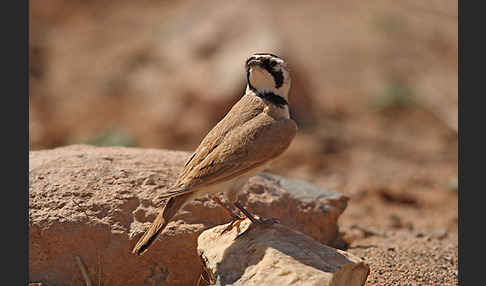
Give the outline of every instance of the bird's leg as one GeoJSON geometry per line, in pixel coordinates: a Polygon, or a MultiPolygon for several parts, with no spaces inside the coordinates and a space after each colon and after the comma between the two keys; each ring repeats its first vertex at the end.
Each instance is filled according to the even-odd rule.
{"type": "Polygon", "coordinates": [[[263,218],[256,218],[247,211],[239,202],[235,202],[234,204],[238,209],[244,213],[246,217],[252,221],[252,223],[254,223],[262,225],[270,225],[275,223],[279,223],[279,220],[275,218],[271,218],[267,219],[263,218]]]}
{"type": "Polygon", "coordinates": [[[222,202],[221,201],[217,196],[213,195],[209,197],[226,211],[233,219],[235,218],[239,218],[239,216],[237,215],[229,208],[222,202]]]}
{"type": "Polygon", "coordinates": [[[232,187],[230,191],[226,194],[229,196],[231,202],[234,202],[234,204],[240,211],[244,213],[246,217],[252,221],[252,223],[258,224],[261,225],[269,225],[280,222],[276,219],[272,218],[268,219],[262,218],[256,218],[251,214],[238,202],[237,197],[237,193],[249,179],[249,177],[245,177],[245,178],[238,179],[234,182],[232,187]]]}
{"type": "Polygon", "coordinates": [[[247,218],[249,219],[254,223],[260,223],[257,219],[246,210],[239,202],[235,202],[234,204],[240,211],[244,213],[247,218]]]}
{"type": "Polygon", "coordinates": [[[239,226],[242,220],[244,220],[244,218],[242,218],[234,213],[234,212],[221,202],[221,201],[218,197],[214,195],[215,196],[210,196],[212,200],[218,204],[220,206],[227,212],[229,213],[232,218],[232,219],[229,225],[225,228],[221,234],[221,235],[228,231],[229,231],[236,225],[238,232],[240,231],[239,228],[239,226]]]}

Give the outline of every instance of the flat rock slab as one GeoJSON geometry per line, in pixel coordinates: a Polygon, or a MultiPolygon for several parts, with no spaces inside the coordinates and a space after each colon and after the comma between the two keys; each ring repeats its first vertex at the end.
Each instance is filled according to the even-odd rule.
{"type": "Polygon", "coordinates": [[[220,233],[225,229],[225,225],[215,227],[205,231],[198,237],[198,252],[205,266],[205,271],[200,280],[198,285],[277,285],[281,286],[292,285],[345,285],[349,286],[364,285],[369,272],[369,266],[356,256],[324,245],[301,233],[280,224],[266,225],[252,224],[248,219],[242,222],[239,230],[235,227],[230,232],[220,233]]]}
{"type": "MultiPolygon", "coordinates": [[[[159,208],[165,202],[159,198],[176,179],[190,153],[166,150],[117,147],[97,147],[82,145],[74,145],[66,147],[29,152],[29,277],[31,282],[42,282],[48,285],[66,285],[86,282],[77,263],[77,256],[82,261],[93,284],[114,285],[192,285],[197,282],[203,267],[196,250],[197,238],[202,231],[228,222],[230,218],[223,210],[209,199],[204,198],[187,205],[179,212],[147,253],[141,256],[131,255],[131,249],[156,216],[159,208]]],[[[321,189],[302,181],[293,180],[266,173],[262,173],[251,178],[242,189],[239,198],[243,205],[253,213],[266,217],[278,217],[282,224],[300,231],[322,243],[335,246],[341,243],[337,223],[339,217],[346,207],[348,198],[335,192],[321,189]]]]}

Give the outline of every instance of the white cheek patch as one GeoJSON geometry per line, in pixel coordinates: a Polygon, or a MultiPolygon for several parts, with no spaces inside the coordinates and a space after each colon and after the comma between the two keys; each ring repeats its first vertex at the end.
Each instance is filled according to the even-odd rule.
{"type": "Polygon", "coordinates": [[[263,90],[269,91],[273,90],[274,84],[273,77],[266,71],[259,68],[251,68],[250,72],[250,76],[249,79],[252,86],[260,91],[265,91],[263,90]]]}

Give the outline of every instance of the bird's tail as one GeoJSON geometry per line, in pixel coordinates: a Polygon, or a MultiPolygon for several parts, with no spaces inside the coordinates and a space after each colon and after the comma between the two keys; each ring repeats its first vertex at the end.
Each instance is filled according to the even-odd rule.
{"type": "Polygon", "coordinates": [[[132,251],[133,254],[141,255],[148,249],[158,236],[177,212],[184,204],[187,200],[190,194],[185,194],[177,196],[171,197],[170,198],[167,203],[161,210],[156,218],[150,227],[145,233],[139,240],[135,246],[132,251]]]}

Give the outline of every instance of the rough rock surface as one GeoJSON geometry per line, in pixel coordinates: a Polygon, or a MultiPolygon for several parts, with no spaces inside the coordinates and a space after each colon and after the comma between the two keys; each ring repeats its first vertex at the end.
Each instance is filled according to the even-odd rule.
{"type": "Polygon", "coordinates": [[[344,285],[349,286],[364,285],[369,273],[369,266],[356,256],[324,245],[299,232],[293,230],[280,224],[266,225],[254,225],[247,219],[241,223],[240,229],[233,228],[231,232],[221,233],[225,228],[225,224],[205,231],[198,238],[198,252],[205,266],[205,271],[200,281],[199,285],[291,285],[344,285]]]}
{"type": "MultiPolygon", "coordinates": [[[[29,152],[29,277],[31,281],[47,283],[48,285],[85,284],[75,256],[80,257],[93,283],[107,285],[191,285],[197,281],[202,271],[202,265],[196,251],[197,236],[204,230],[219,224],[227,223],[230,219],[221,208],[208,199],[202,199],[189,204],[177,215],[157,241],[145,255],[138,257],[130,253],[132,247],[154,218],[163,201],[158,198],[175,180],[189,154],[185,152],[121,147],[97,147],[82,145],[75,145],[56,149],[29,152]]],[[[240,192],[240,201],[251,211],[264,217],[279,217],[281,224],[300,231],[325,244],[337,246],[341,243],[336,220],[346,207],[348,198],[334,192],[320,189],[301,181],[287,179],[266,173],[262,173],[250,179],[240,192]]]]}

